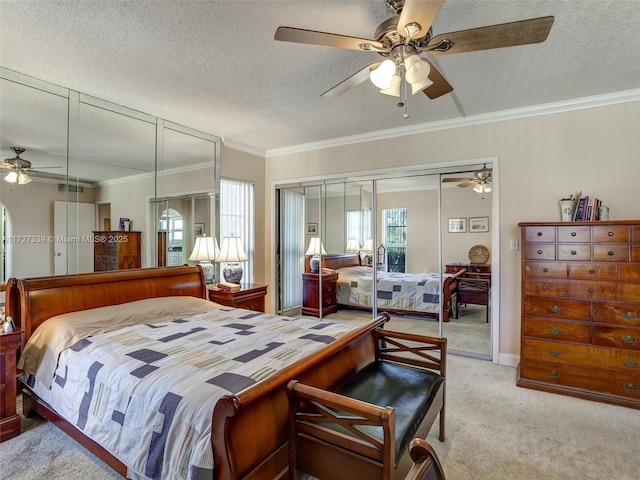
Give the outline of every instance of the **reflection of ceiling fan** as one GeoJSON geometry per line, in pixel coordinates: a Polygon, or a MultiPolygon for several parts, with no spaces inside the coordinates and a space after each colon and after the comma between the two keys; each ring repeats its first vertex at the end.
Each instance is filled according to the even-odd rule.
{"type": "MultiPolygon", "coordinates": [[[[275,36],[276,40],[375,52],[384,57],[384,61],[372,63],[327,91],[321,96],[336,96],[363,82],[368,78],[380,89],[380,93],[401,97],[398,107],[406,106],[406,81],[412,86],[412,95],[422,91],[433,100],[454,90],[428,59],[419,57],[425,51],[435,56],[543,42],[547,37],[554,20],[552,16],[543,17],[453,32],[433,36],[431,26],[445,0],[385,0],[389,10],[396,15],[379,25],[372,40],[282,26],[277,29],[275,36]]],[[[410,117],[405,109],[404,119],[410,117]]]]}
{"type": "MultiPolygon", "coordinates": [[[[9,169],[10,171],[3,179],[9,183],[17,183],[21,185],[30,183],[33,180],[27,175],[26,171],[35,172],[31,168],[31,162],[27,160],[20,158],[20,156],[26,149],[19,147],[11,147],[11,149],[16,155],[16,157],[7,159],[2,163],[0,165],[0,169],[9,169]]],[[[42,168],[61,168],[59,167],[39,167],[42,168]]]]}
{"type": "Polygon", "coordinates": [[[463,182],[458,184],[458,187],[468,187],[474,185],[473,190],[479,193],[488,193],[492,191],[492,168],[487,168],[485,163],[482,169],[475,172],[472,178],[444,178],[442,182],[463,182]]]}

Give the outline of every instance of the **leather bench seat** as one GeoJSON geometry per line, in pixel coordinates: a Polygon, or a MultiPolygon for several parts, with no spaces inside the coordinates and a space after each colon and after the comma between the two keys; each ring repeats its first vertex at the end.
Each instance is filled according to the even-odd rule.
{"type": "MultiPolygon", "coordinates": [[[[444,377],[435,372],[416,368],[387,361],[374,361],[356,373],[337,388],[334,392],[348,397],[370,403],[383,408],[389,406],[395,408],[395,458],[397,462],[407,448],[444,384],[444,377]]],[[[368,433],[383,441],[381,427],[361,427],[368,433]]],[[[431,415],[435,418],[440,409],[440,404],[431,415]]]]}

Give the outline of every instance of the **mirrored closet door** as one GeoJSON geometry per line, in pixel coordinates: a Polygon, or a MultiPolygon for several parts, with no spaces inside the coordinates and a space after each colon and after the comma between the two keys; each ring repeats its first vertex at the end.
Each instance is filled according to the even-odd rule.
{"type": "Polygon", "coordinates": [[[463,180],[453,182],[445,179],[472,178],[483,165],[397,173],[369,178],[330,179],[310,185],[304,183],[279,186],[276,190],[279,203],[278,228],[278,313],[290,315],[308,315],[330,320],[365,321],[381,310],[391,314],[390,329],[448,337],[450,351],[486,358],[491,356],[490,259],[481,255],[491,250],[491,236],[488,225],[492,210],[491,192],[475,192],[472,184],[462,186],[463,180]],[[489,271],[480,276],[478,270],[489,271]]]}

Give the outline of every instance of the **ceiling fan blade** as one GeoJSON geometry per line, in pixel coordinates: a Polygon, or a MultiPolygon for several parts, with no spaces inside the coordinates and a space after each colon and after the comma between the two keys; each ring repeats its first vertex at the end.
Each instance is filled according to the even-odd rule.
{"type": "Polygon", "coordinates": [[[453,182],[470,181],[474,181],[474,179],[468,178],[446,178],[442,179],[442,182],[453,182]]]}
{"type": "Polygon", "coordinates": [[[339,95],[360,84],[369,79],[370,71],[379,66],[381,62],[374,62],[349,77],[322,94],[323,97],[334,97],[339,95]]]}
{"type": "Polygon", "coordinates": [[[410,36],[413,39],[418,39],[423,37],[427,34],[441,7],[445,0],[405,0],[398,23],[397,30],[400,35],[404,37],[410,36]],[[405,27],[413,24],[419,25],[419,30],[413,35],[407,34],[405,27]]]}
{"type": "Polygon", "coordinates": [[[377,48],[384,49],[384,47],[381,43],[374,40],[365,39],[329,33],[281,26],[277,30],[274,37],[275,40],[282,41],[334,47],[357,50],[361,51],[366,50],[360,45],[367,44],[377,48]]]}
{"type": "Polygon", "coordinates": [[[0,169],[14,168],[13,167],[13,165],[9,163],[3,162],[4,163],[0,163],[0,169]]]}
{"type": "Polygon", "coordinates": [[[457,185],[458,187],[462,187],[464,188],[469,186],[474,185],[477,183],[475,180],[471,179],[457,185]]]}
{"type": "Polygon", "coordinates": [[[453,88],[433,64],[426,59],[422,60],[430,65],[430,72],[428,77],[434,83],[422,91],[425,93],[430,99],[435,99],[443,95],[450,93],[453,89],[453,88]]]}
{"type": "Polygon", "coordinates": [[[544,42],[548,35],[554,20],[554,16],[548,16],[531,19],[448,33],[438,35],[431,39],[429,46],[436,47],[429,52],[435,55],[442,55],[497,48],[544,42]],[[451,43],[450,47],[442,50],[438,49],[437,45],[443,42],[443,47],[447,41],[451,43]]]}

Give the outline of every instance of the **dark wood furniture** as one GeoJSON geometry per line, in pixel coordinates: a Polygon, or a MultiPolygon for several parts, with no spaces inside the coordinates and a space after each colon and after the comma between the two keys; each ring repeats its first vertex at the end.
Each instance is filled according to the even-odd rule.
{"type": "Polygon", "coordinates": [[[521,355],[517,385],[640,409],[640,221],[621,221],[546,223],[520,223],[522,234],[522,300],[521,355]]]}
{"type": "Polygon", "coordinates": [[[338,277],[337,273],[323,273],[320,279],[320,274],[307,273],[303,273],[303,299],[302,314],[320,317],[321,311],[323,317],[329,314],[337,311],[337,281],[338,277]],[[319,306],[322,302],[322,308],[319,306]]]}
{"type": "Polygon", "coordinates": [[[414,463],[414,465],[407,475],[405,480],[446,480],[443,468],[436,453],[431,445],[424,439],[416,438],[411,441],[409,448],[409,453],[414,463]]]}
{"type": "MultiPolygon", "coordinates": [[[[390,318],[384,314],[362,325],[313,354],[293,364],[274,375],[238,393],[225,396],[217,402],[212,417],[212,444],[216,480],[245,479],[252,480],[284,478],[288,469],[288,408],[286,386],[291,379],[298,379],[306,384],[325,389],[332,389],[375,358],[376,346],[375,329],[382,326],[390,318]]],[[[7,303],[11,308],[10,313],[20,324],[28,338],[38,325],[59,314],[142,299],[174,295],[185,295],[206,298],[206,288],[200,267],[174,267],[145,269],[14,280],[7,281],[7,297],[21,301],[7,303]]],[[[115,456],[83,434],[24,386],[23,390],[25,411],[33,410],[55,424],[122,475],[126,475],[126,467],[115,456]]]]}
{"type": "Polygon", "coordinates": [[[96,272],[129,269],[141,268],[141,232],[125,231],[94,231],[94,271],[96,272]]]}
{"type": "Polygon", "coordinates": [[[289,383],[290,434],[289,445],[290,471],[296,480],[302,472],[321,479],[343,480],[360,479],[397,480],[405,478],[412,464],[408,446],[413,438],[425,438],[439,415],[439,441],[445,440],[445,397],[446,339],[377,329],[377,350],[376,359],[353,375],[335,389],[328,391],[293,381],[289,383]]]}
{"type": "Polygon", "coordinates": [[[15,331],[7,333],[0,332],[0,443],[16,436],[20,433],[21,418],[16,409],[17,379],[17,351],[22,346],[23,331],[17,328],[15,331]]]}
{"type": "Polygon", "coordinates": [[[225,291],[212,286],[207,288],[209,300],[226,306],[251,310],[261,312],[265,312],[265,297],[267,293],[267,285],[257,284],[245,284],[240,285],[241,287],[239,291],[231,292],[225,291]]]}
{"type": "Polygon", "coordinates": [[[460,304],[473,304],[486,306],[486,312],[485,321],[489,322],[489,312],[491,285],[491,264],[478,264],[470,263],[468,264],[447,264],[445,267],[445,273],[453,273],[464,272],[458,277],[457,298],[457,303],[455,313],[455,318],[458,318],[460,304]]]}
{"type": "MultiPolygon", "coordinates": [[[[453,273],[454,276],[445,278],[442,287],[443,309],[443,321],[448,322],[456,307],[457,278],[463,274],[463,271],[453,273]]],[[[333,269],[333,270],[345,267],[362,265],[360,254],[331,254],[322,257],[322,263],[324,268],[333,269]]],[[[427,316],[439,318],[439,314],[429,312],[378,307],[378,311],[385,311],[393,313],[405,313],[413,315],[427,316]]],[[[340,307],[371,310],[370,306],[357,305],[353,304],[339,304],[340,307]]]]}

